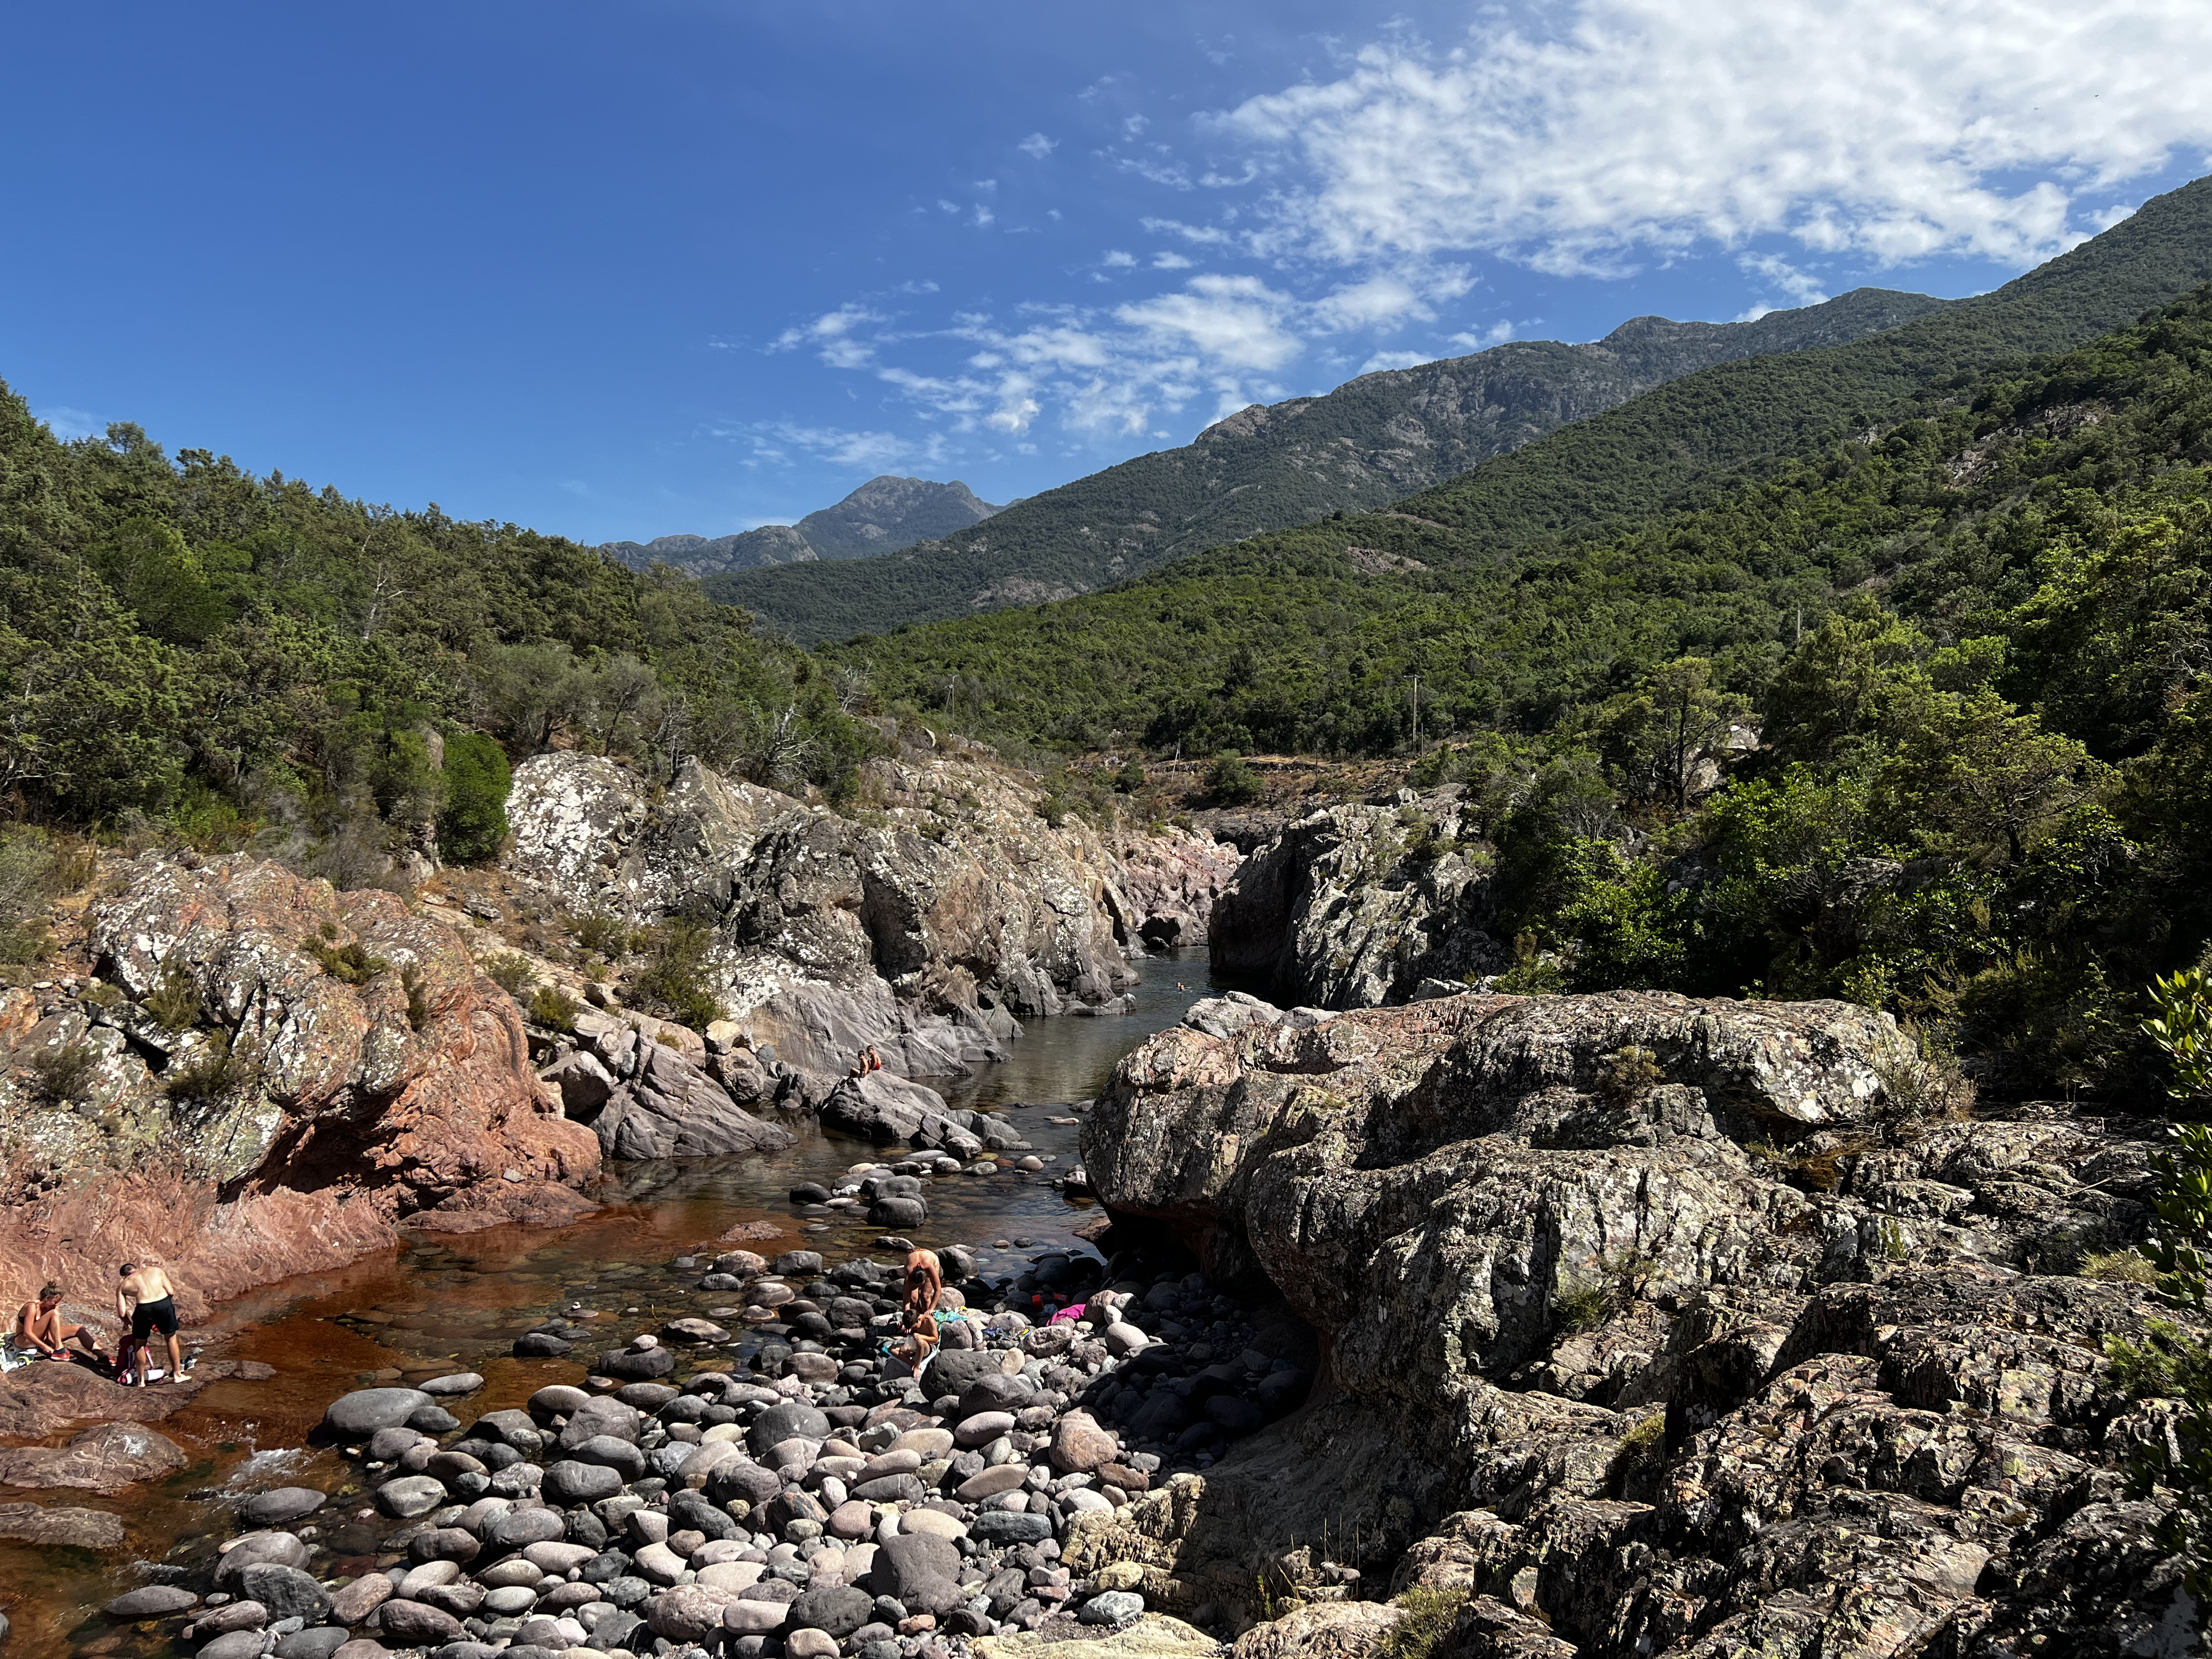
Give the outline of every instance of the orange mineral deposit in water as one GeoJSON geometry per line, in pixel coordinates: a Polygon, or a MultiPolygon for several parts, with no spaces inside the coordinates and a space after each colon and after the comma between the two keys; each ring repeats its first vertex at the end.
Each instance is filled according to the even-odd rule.
{"type": "MultiPolygon", "coordinates": [[[[743,1363],[745,1335],[724,1293],[698,1291],[698,1270],[671,1271],[672,1258],[704,1249],[732,1227],[757,1223],[754,1251],[818,1249],[831,1264],[869,1254],[896,1267],[859,1210],[801,1217],[787,1200],[794,1183],[836,1181],[855,1162],[898,1152],[823,1133],[810,1119],[791,1120],[796,1144],[775,1155],[617,1166],[598,1194],[607,1208],[559,1231],[501,1227],[466,1235],[432,1234],[337,1271],[285,1280],[219,1306],[210,1323],[184,1333],[207,1360],[255,1360],[274,1368],[264,1381],[215,1380],[156,1426],[193,1460],[174,1477],[112,1494],[0,1490],[0,1501],[102,1510],[123,1518],[130,1534],[125,1548],[107,1553],[0,1542],[0,1607],[13,1623],[9,1659],[74,1655],[173,1656],[181,1618],[121,1625],[100,1611],[112,1598],[148,1581],[134,1563],[173,1564],[201,1591],[222,1541],[246,1529],[234,1513],[243,1498],[279,1486],[328,1491],[333,1500],[295,1529],[316,1528],[318,1577],[348,1577],[402,1559],[380,1547],[397,1522],[359,1517],[369,1504],[340,1447],[314,1443],[325,1405],[348,1389],[473,1370],[487,1379],[479,1392],[445,1402],[465,1425],[487,1411],[520,1405],[548,1382],[580,1382],[599,1349],[684,1315],[714,1318],[741,1346],[700,1354],[706,1363],[743,1363]],[[509,1352],[515,1335],[558,1312],[593,1331],[563,1358],[518,1360],[509,1352]]],[[[1143,963],[1134,1012],[1121,1018],[1032,1020],[1006,1063],[936,1085],[957,1107],[1004,1107],[1046,1164],[1034,1180],[1008,1173],[935,1180],[918,1243],[983,1244],[1008,1231],[1059,1246],[1096,1210],[1048,1184],[1078,1160],[1071,1103],[1095,1097],[1121,1057],[1200,995],[1205,951],[1189,949],[1143,963]]],[[[999,1255],[984,1271],[1012,1271],[1020,1264],[999,1255]]]]}

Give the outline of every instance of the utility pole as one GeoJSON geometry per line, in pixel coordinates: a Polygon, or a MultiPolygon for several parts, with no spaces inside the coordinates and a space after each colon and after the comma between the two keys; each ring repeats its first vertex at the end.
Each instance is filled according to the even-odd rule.
{"type": "Polygon", "coordinates": [[[1413,747],[1417,752],[1419,746],[1419,677],[1417,673],[1412,676],[1412,739],[1413,747]]]}

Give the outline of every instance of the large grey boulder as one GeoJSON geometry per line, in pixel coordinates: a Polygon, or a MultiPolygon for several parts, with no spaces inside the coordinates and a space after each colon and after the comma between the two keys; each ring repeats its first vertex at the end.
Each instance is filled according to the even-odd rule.
{"type": "Polygon", "coordinates": [[[635,1075],[610,1095],[589,1121],[607,1157],[635,1160],[713,1156],[779,1150],[793,1143],[790,1132],[743,1110],[718,1082],[675,1049],[655,1042],[644,1044],[635,1075]]]}
{"type": "Polygon", "coordinates": [[[956,1127],[947,1115],[950,1109],[938,1091],[885,1071],[876,1071],[840,1081],[822,1106],[823,1125],[839,1132],[879,1141],[905,1143],[925,1138],[924,1126],[934,1118],[942,1131],[956,1127]]]}
{"type": "Polygon", "coordinates": [[[356,1390],[338,1397],[325,1408],[325,1426],[337,1435],[366,1437],[383,1429],[404,1426],[415,1413],[434,1403],[432,1395],[410,1388],[388,1387],[356,1390]]]}

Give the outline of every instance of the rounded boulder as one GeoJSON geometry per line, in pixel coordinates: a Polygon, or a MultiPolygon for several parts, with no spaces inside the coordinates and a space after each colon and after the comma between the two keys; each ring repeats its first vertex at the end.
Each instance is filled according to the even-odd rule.
{"type": "Polygon", "coordinates": [[[381,1429],[405,1426],[412,1415],[434,1403],[430,1395],[418,1389],[388,1387],[355,1390],[331,1402],[325,1412],[325,1425],[337,1434],[356,1437],[372,1435],[381,1429]]]}

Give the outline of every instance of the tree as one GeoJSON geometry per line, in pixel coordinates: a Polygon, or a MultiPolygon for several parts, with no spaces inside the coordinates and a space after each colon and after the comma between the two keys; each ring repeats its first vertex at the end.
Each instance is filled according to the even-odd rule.
{"type": "Polygon", "coordinates": [[[503,809],[511,787],[511,770],[505,753],[495,741],[481,734],[455,731],[446,738],[444,762],[444,802],[437,820],[440,857],[459,865],[488,862],[497,856],[509,828],[503,809]]]}

